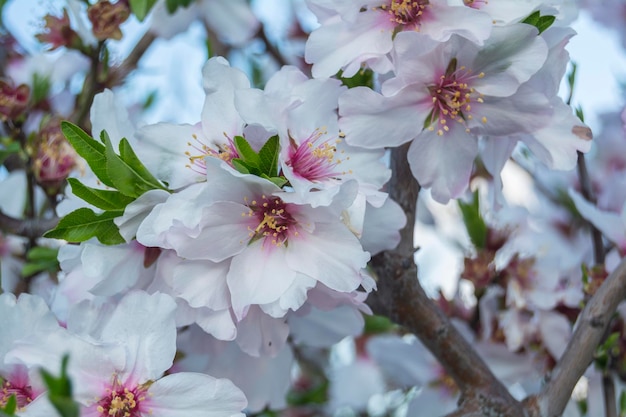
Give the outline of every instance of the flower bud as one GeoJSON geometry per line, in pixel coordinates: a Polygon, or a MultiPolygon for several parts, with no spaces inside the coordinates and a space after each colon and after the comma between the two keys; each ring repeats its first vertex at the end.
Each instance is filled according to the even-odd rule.
{"type": "Polygon", "coordinates": [[[115,3],[106,0],[102,0],[89,7],[88,12],[88,16],[93,26],[92,30],[95,36],[99,40],[114,39],[119,41],[122,37],[122,33],[120,29],[120,25],[127,20],[130,15],[130,9],[128,3],[124,1],[119,1],[115,3]]]}
{"type": "Polygon", "coordinates": [[[70,20],[67,10],[63,10],[63,17],[54,16],[49,14],[45,16],[45,25],[42,32],[36,35],[36,38],[43,43],[47,43],[51,45],[51,50],[53,50],[63,46],[70,48],[76,48],[81,45],[81,41],[78,35],[70,26],[70,20]]]}
{"type": "Polygon", "coordinates": [[[14,87],[12,83],[0,80],[0,120],[12,120],[17,118],[26,108],[28,104],[30,93],[30,88],[24,84],[14,87]]]}
{"type": "Polygon", "coordinates": [[[34,158],[33,169],[37,182],[45,188],[55,191],[59,188],[72,170],[77,164],[77,154],[67,141],[62,133],[59,120],[53,119],[46,124],[40,131],[37,154],[34,158]]]}

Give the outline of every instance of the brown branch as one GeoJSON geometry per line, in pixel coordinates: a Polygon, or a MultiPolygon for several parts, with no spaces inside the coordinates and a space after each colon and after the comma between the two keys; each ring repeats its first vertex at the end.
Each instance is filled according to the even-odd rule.
{"type": "MultiPolygon", "coordinates": [[[[578,151],[577,170],[581,189],[581,193],[586,200],[593,204],[597,204],[593,194],[590,178],[587,169],[584,154],[578,151]]],[[[604,263],[605,258],[605,254],[602,240],[602,236],[600,232],[591,222],[587,221],[591,231],[592,242],[594,251],[594,260],[596,265],[600,265],[604,263]]]]}
{"type": "Polygon", "coordinates": [[[47,231],[52,229],[58,224],[59,218],[50,218],[44,219],[40,218],[26,219],[18,219],[7,215],[0,210],[0,230],[6,234],[11,234],[33,239],[39,238],[47,231]]]}
{"type": "Polygon", "coordinates": [[[267,37],[264,28],[262,24],[256,36],[258,38],[264,43],[266,50],[269,55],[273,57],[277,64],[282,67],[289,64],[279,50],[267,37]]]}
{"type": "Polygon", "coordinates": [[[87,126],[89,112],[95,95],[102,90],[102,86],[99,81],[100,59],[102,51],[104,47],[104,42],[100,41],[97,46],[90,51],[89,56],[91,62],[90,71],[86,76],[84,81],[82,90],[76,100],[76,107],[70,118],[72,122],[84,128],[89,126],[87,126]]]}
{"type": "Polygon", "coordinates": [[[602,379],[603,389],[603,393],[605,408],[605,417],[618,417],[616,401],[616,394],[615,385],[612,377],[609,373],[609,375],[604,375],[602,379]]]}
{"type": "Polygon", "coordinates": [[[409,143],[392,151],[391,162],[393,175],[389,185],[390,197],[401,205],[408,219],[406,227],[401,231],[402,237],[401,243],[395,250],[385,252],[373,258],[372,265],[379,278],[377,300],[371,304],[376,313],[387,315],[392,320],[413,332],[436,357],[461,390],[460,409],[453,416],[474,416],[497,415],[512,417],[521,417],[527,415],[521,405],[511,396],[506,388],[492,373],[470,343],[460,334],[447,317],[425,293],[417,278],[417,269],[413,259],[414,254],[413,233],[415,221],[415,210],[419,187],[413,177],[406,159],[409,143]]]}
{"type": "Polygon", "coordinates": [[[575,331],[563,355],[552,372],[548,381],[536,398],[530,400],[536,402],[539,414],[534,414],[543,417],[556,417],[561,415],[569,400],[574,387],[592,361],[597,347],[602,340],[613,315],[618,305],[626,296],[626,258],[624,258],[615,270],[610,274],[587,304],[578,319],[575,331]]]}
{"type": "Polygon", "coordinates": [[[140,60],[148,49],[156,39],[156,35],[151,32],[146,32],[138,42],[133,49],[121,64],[117,67],[111,70],[107,83],[109,87],[120,85],[131,72],[136,69],[140,60]]]}

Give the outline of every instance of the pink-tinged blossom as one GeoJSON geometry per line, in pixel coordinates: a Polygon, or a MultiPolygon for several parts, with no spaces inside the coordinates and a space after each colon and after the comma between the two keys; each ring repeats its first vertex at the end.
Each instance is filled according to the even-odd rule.
{"type": "Polygon", "coordinates": [[[215,378],[199,373],[174,373],[162,376],[172,365],[176,349],[176,330],[174,320],[175,304],[171,298],[163,294],[148,295],[142,292],[129,292],[117,305],[103,304],[97,307],[87,303],[79,304],[71,311],[67,325],[67,331],[43,335],[39,340],[32,338],[16,347],[10,354],[9,360],[14,363],[42,366],[53,373],[59,365],[61,356],[65,353],[69,353],[68,373],[75,389],[74,396],[81,406],[81,415],[91,417],[125,416],[130,417],[164,416],[171,417],[183,416],[244,417],[240,411],[246,406],[246,400],[242,392],[228,380],[215,378]]]}
{"type": "Polygon", "coordinates": [[[232,306],[238,319],[242,319],[251,305],[258,304],[274,315],[282,316],[290,309],[296,310],[304,302],[306,291],[318,281],[337,291],[348,292],[355,290],[362,282],[361,270],[369,259],[357,239],[342,222],[341,214],[354,200],[357,186],[356,181],[344,184],[329,206],[313,207],[295,193],[285,192],[269,181],[256,176],[241,174],[231,169],[215,158],[206,158],[207,177],[212,182],[192,185],[170,196],[167,201],[156,206],[140,226],[137,233],[137,240],[144,245],[176,250],[179,256],[192,260],[206,260],[216,263],[231,260],[226,279],[231,295],[232,306]]]}
{"type": "MultiPolygon", "coordinates": [[[[269,79],[264,90],[249,89],[236,91],[236,105],[243,119],[249,124],[256,124],[278,134],[281,148],[279,160],[284,175],[295,192],[309,197],[313,204],[328,204],[321,201],[314,202],[315,197],[323,194],[310,191],[337,189],[344,182],[354,178],[358,181],[360,198],[377,207],[383,204],[388,194],[379,191],[390,176],[390,172],[381,160],[384,154],[382,149],[365,149],[347,145],[338,127],[337,105],[338,97],[347,89],[336,79],[310,79],[295,67],[286,66],[269,79]]],[[[350,214],[353,221],[362,222],[364,204],[360,208],[354,207],[350,214]]]]}
{"type": "Polygon", "coordinates": [[[349,144],[372,148],[397,145],[413,140],[407,157],[413,173],[422,186],[430,188],[435,200],[442,202],[460,195],[467,187],[474,160],[478,152],[477,137],[487,135],[502,136],[535,131],[548,123],[551,113],[550,99],[540,92],[520,87],[542,68],[546,60],[548,47],[535,28],[524,23],[505,27],[495,27],[483,48],[455,35],[446,43],[435,42],[418,33],[400,33],[395,38],[394,62],[396,66],[396,76],[382,84],[382,95],[365,88],[354,88],[342,95],[339,102],[340,124],[349,144]]]}
{"type": "Polygon", "coordinates": [[[488,14],[462,5],[450,6],[446,0],[421,0],[417,1],[395,0],[365,0],[357,2],[348,0],[337,1],[319,0],[309,0],[309,7],[317,16],[321,26],[312,32],[306,44],[305,53],[306,61],[313,64],[312,73],[317,78],[332,76],[342,69],[345,77],[352,77],[365,63],[376,72],[385,73],[393,68],[387,55],[393,48],[392,40],[395,33],[403,31],[417,31],[441,42],[447,41],[454,33],[473,42],[482,43],[490,34],[492,23],[488,14]]]}
{"type": "Polygon", "coordinates": [[[26,365],[6,362],[6,355],[21,341],[34,337],[39,337],[55,331],[60,328],[56,319],[49,310],[44,300],[39,297],[28,294],[22,294],[18,299],[12,294],[5,293],[0,295],[0,341],[0,407],[4,407],[11,396],[15,395],[17,403],[18,416],[27,410],[30,403],[46,390],[38,377],[38,368],[26,365]]]}
{"type": "Polygon", "coordinates": [[[233,159],[239,157],[233,142],[234,136],[244,136],[250,142],[255,143],[267,140],[270,135],[251,128],[246,130],[245,123],[235,108],[234,97],[235,91],[250,88],[250,83],[247,77],[242,71],[230,67],[227,61],[221,57],[209,59],[203,68],[203,86],[206,96],[199,123],[195,125],[177,125],[162,123],[142,127],[137,133],[138,142],[141,144],[139,153],[143,158],[147,167],[160,179],[167,182],[172,189],[177,189],[190,184],[206,180],[205,157],[216,157],[229,163],[233,159]]]}
{"type": "Polygon", "coordinates": [[[217,340],[206,333],[196,326],[191,326],[179,334],[178,343],[179,350],[185,353],[183,357],[176,365],[176,369],[183,371],[205,372],[218,377],[231,379],[245,394],[249,404],[246,409],[249,413],[257,413],[268,407],[273,410],[286,408],[286,395],[290,387],[292,368],[294,361],[293,353],[288,345],[284,345],[272,355],[252,356],[245,353],[236,342],[228,342],[217,340]]]}
{"type": "Polygon", "coordinates": [[[553,27],[540,34],[549,48],[548,56],[542,68],[520,87],[517,94],[530,94],[534,91],[543,92],[550,100],[545,113],[551,115],[544,125],[530,132],[525,132],[506,137],[502,136],[486,136],[481,138],[481,147],[480,154],[486,168],[496,179],[496,193],[500,193],[501,187],[500,172],[504,164],[510,156],[516,144],[521,141],[529,148],[537,159],[551,169],[570,170],[575,167],[578,159],[578,152],[587,152],[591,147],[592,132],[578,117],[574,115],[572,110],[557,94],[569,60],[569,55],[565,47],[571,37],[576,33],[572,29],[553,27]]]}

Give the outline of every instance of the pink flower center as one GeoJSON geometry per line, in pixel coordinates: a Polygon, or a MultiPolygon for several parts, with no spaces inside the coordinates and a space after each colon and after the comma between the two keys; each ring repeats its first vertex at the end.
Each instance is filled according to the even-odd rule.
{"type": "Polygon", "coordinates": [[[287,204],[283,202],[280,198],[272,196],[268,197],[263,195],[260,200],[245,201],[249,208],[248,212],[241,214],[254,219],[259,222],[256,227],[249,226],[249,235],[252,241],[259,239],[265,239],[263,244],[271,244],[277,247],[285,246],[291,233],[294,237],[298,235],[297,227],[297,223],[287,210],[287,204]]]}
{"type": "Polygon", "coordinates": [[[235,147],[233,140],[224,133],[227,142],[220,144],[213,148],[202,142],[196,134],[192,134],[193,141],[187,142],[187,144],[191,149],[184,154],[189,158],[189,163],[185,166],[202,175],[206,175],[206,170],[205,157],[210,156],[218,158],[226,162],[232,167],[231,160],[240,157],[235,147]]]}
{"type": "Polygon", "coordinates": [[[129,388],[120,383],[116,378],[115,381],[111,387],[106,389],[106,395],[97,402],[96,411],[103,417],[141,417],[141,402],[145,400],[145,395],[147,390],[147,386],[137,386],[133,388],[129,388]]]}
{"type": "MultiPolygon", "coordinates": [[[[450,129],[450,122],[458,122],[465,125],[466,121],[473,119],[472,110],[473,103],[483,103],[482,94],[478,93],[470,85],[472,79],[485,77],[483,72],[473,75],[471,70],[463,66],[456,68],[456,57],[450,62],[444,75],[441,75],[437,83],[428,87],[432,98],[433,109],[425,123],[425,127],[432,131],[436,129],[438,135],[442,135],[450,129]]],[[[484,116],[481,120],[485,124],[488,120],[484,116]]]]}
{"type": "Polygon", "coordinates": [[[290,139],[289,158],[286,164],[293,168],[294,174],[311,181],[322,181],[328,179],[335,178],[346,173],[337,169],[342,160],[336,157],[344,151],[337,151],[337,144],[341,142],[341,139],[324,139],[325,132],[316,130],[311,136],[298,145],[293,139],[290,139]]]}
{"type": "Polygon", "coordinates": [[[419,30],[422,18],[426,9],[429,4],[428,0],[392,0],[390,4],[383,4],[378,9],[390,14],[390,20],[398,25],[408,26],[412,29],[419,30]]]}
{"type": "Polygon", "coordinates": [[[0,407],[4,407],[7,403],[11,396],[15,396],[18,410],[22,409],[30,403],[33,399],[33,394],[32,390],[30,386],[22,386],[14,385],[9,381],[4,381],[0,393],[0,407]]]}

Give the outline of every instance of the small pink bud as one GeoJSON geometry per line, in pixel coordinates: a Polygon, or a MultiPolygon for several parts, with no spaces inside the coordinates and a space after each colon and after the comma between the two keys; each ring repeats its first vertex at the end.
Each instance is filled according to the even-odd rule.
{"type": "Polygon", "coordinates": [[[81,44],[81,41],[78,35],[70,26],[70,20],[66,9],[61,17],[54,16],[49,14],[45,16],[45,21],[46,23],[42,33],[37,34],[36,37],[40,42],[51,44],[51,51],[61,46],[70,47],[75,47],[81,44]]]}
{"type": "Polygon", "coordinates": [[[102,0],[89,7],[88,12],[88,16],[93,26],[92,30],[97,39],[101,40],[110,39],[120,40],[122,37],[122,33],[120,29],[120,25],[127,20],[130,15],[130,9],[126,1],[119,1],[115,3],[106,0],[102,0]]]}
{"type": "Polygon", "coordinates": [[[34,173],[38,183],[46,188],[55,189],[59,187],[75,167],[77,163],[77,154],[64,137],[60,128],[60,124],[58,120],[51,120],[40,131],[38,152],[34,159],[34,173]]]}
{"type": "Polygon", "coordinates": [[[26,108],[28,104],[30,93],[30,88],[24,84],[14,87],[13,84],[0,80],[0,119],[5,120],[12,120],[17,118],[26,108]]]}

